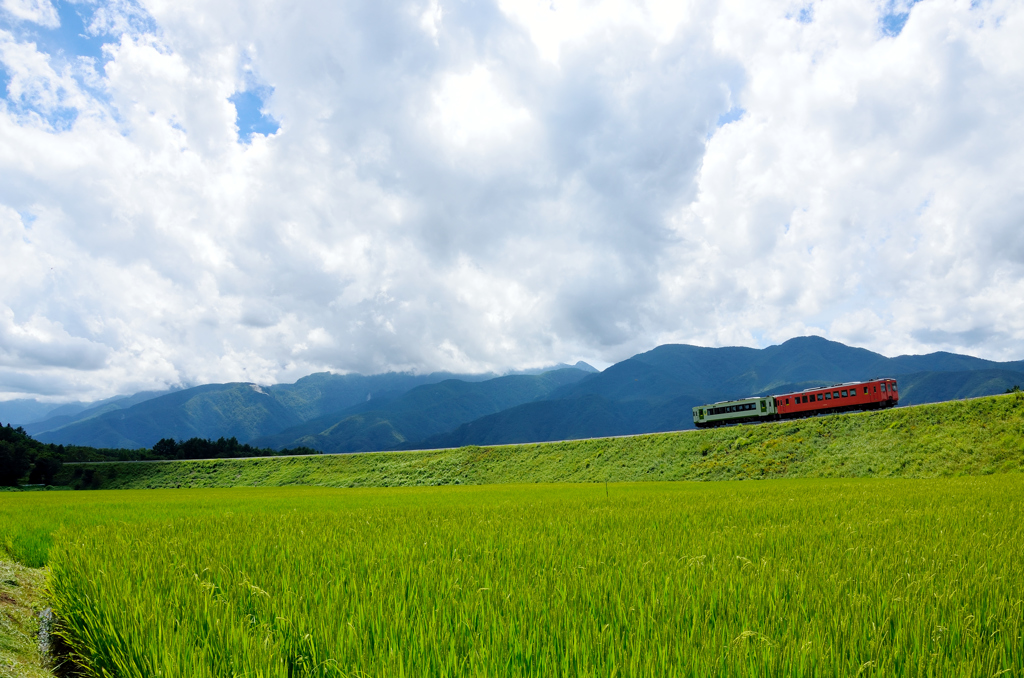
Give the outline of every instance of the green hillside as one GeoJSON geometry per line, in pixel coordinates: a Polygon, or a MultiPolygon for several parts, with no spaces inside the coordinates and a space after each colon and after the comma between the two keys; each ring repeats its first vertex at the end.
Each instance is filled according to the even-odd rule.
{"type": "MultiPolygon", "coordinates": [[[[651,402],[644,400],[612,401],[595,394],[588,394],[579,397],[528,403],[476,419],[450,431],[426,438],[414,446],[420,449],[480,445],[494,445],[628,435],[668,431],[678,431],[692,428],[692,407],[705,401],[693,396],[683,396],[667,402],[651,402]]],[[[411,444],[404,449],[415,449],[411,444]]]]}
{"type": "Polygon", "coordinates": [[[117,448],[151,447],[160,438],[188,439],[194,437],[210,437],[207,432],[214,431],[221,437],[235,437],[244,442],[264,433],[298,423],[300,419],[294,412],[253,384],[236,383],[232,384],[214,384],[180,391],[146,401],[129,408],[106,413],[97,417],[74,423],[67,427],[38,435],[40,441],[50,443],[75,442],[96,447],[117,448]]]}
{"type": "Polygon", "coordinates": [[[58,444],[72,444],[111,448],[146,448],[163,438],[174,439],[235,437],[245,444],[258,437],[273,434],[328,413],[340,411],[371,399],[389,400],[417,386],[457,377],[468,380],[486,378],[469,375],[388,373],[370,376],[318,373],[303,378],[294,383],[262,387],[248,383],[211,384],[177,391],[54,428],[47,421],[31,426],[30,431],[41,431],[38,440],[58,444]]]}
{"type": "Polygon", "coordinates": [[[466,422],[544,397],[557,388],[576,382],[588,375],[580,369],[566,368],[535,375],[515,375],[474,382],[451,379],[434,384],[419,386],[392,400],[382,403],[371,400],[348,409],[309,421],[274,435],[257,438],[253,444],[279,449],[305,446],[331,453],[369,451],[399,448],[408,441],[417,441],[429,436],[448,431],[466,422]]]}
{"type": "MultiPolygon", "coordinates": [[[[708,348],[689,345],[663,345],[613,365],[602,372],[555,392],[550,399],[572,398],[591,393],[613,401],[645,400],[652,403],[664,402],[685,394],[699,394],[706,402],[763,393],[780,393],[795,385],[816,386],[884,376],[897,376],[923,372],[940,372],[928,386],[933,387],[962,381],[968,373],[978,370],[1002,370],[1008,372],[1024,373],[1024,363],[998,363],[972,357],[945,353],[889,358],[870,351],[812,336],[791,339],[779,345],[758,349],[739,347],[708,348]]],[[[920,402],[935,402],[943,398],[931,397],[922,390],[920,402]]]]}
{"type": "Polygon", "coordinates": [[[714,480],[797,477],[935,477],[1024,471],[1024,395],[1019,393],[971,400],[719,429],[564,442],[439,450],[260,459],[66,465],[55,482],[82,488],[137,488],[317,485],[334,487],[654,480],[714,480]]]}
{"type": "Polygon", "coordinates": [[[964,372],[923,372],[904,375],[899,378],[901,404],[908,405],[947,401],[956,399],[975,398],[993,394],[1004,393],[1015,386],[1024,386],[1024,371],[1013,371],[1001,369],[975,370],[964,372]]]}

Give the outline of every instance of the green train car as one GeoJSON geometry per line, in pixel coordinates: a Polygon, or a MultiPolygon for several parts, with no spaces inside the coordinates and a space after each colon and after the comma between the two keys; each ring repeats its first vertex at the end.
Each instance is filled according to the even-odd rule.
{"type": "Polygon", "coordinates": [[[721,402],[693,408],[693,417],[695,425],[699,428],[717,426],[726,423],[739,423],[771,420],[777,418],[776,403],[772,396],[747,398],[739,400],[721,402]]]}

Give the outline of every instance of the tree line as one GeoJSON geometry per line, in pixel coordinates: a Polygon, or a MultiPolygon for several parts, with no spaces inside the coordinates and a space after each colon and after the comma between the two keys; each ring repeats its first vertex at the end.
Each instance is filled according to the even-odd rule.
{"type": "Polygon", "coordinates": [[[52,485],[55,477],[66,462],[176,460],[317,454],[321,452],[307,447],[300,447],[281,451],[239,443],[235,437],[219,439],[215,441],[195,437],[179,442],[172,438],[161,439],[150,449],[110,449],[71,445],[46,444],[35,440],[20,427],[0,424],[0,486],[16,486],[22,483],[52,485]]]}

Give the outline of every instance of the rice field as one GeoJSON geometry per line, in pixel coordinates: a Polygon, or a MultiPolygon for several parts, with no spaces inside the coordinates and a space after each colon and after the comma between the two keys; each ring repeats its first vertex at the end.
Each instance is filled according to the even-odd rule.
{"type": "Polygon", "coordinates": [[[206,505],[192,516],[175,504],[175,492],[135,493],[132,520],[87,526],[89,510],[78,511],[82,522],[59,529],[49,557],[51,600],[80,662],[98,677],[455,676],[857,676],[1006,676],[1024,674],[1024,476],[930,480],[794,480],[721,483],[661,483],[342,490],[300,488],[205,491],[206,505]]]}

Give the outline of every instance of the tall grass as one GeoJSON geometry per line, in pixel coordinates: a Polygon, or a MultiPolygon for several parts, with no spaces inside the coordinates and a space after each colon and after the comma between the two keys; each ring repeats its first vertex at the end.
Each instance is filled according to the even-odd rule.
{"type": "MultiPolygon", "coordinates": [[[[260,512],[210,511],[205,515],[61,531],[50,559],[52,602],[82,663],[102,677],[309,676],[697,676],[722,675],[853,676],[857,675],[968,676],[1019,675],[1024,669],[1024,517],[1021,475],[929,481],[810,480],[715,484],[646,483],[610,486],[573,486],[296,492],[290,506],[260,512]]],[[[241,507],[241,493],[223,505],[241,507]]]]}

